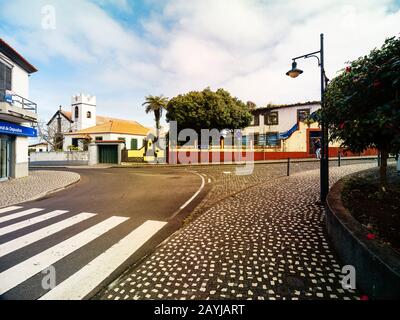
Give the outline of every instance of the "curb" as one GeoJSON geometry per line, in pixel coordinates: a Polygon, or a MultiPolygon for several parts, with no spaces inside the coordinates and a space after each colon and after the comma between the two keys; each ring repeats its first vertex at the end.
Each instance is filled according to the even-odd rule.
{"type": "Polygon", "coordinates": [[[33,197],[26,200],[21,201],[13,203],[8,204],[3,206],[0,206],[0,209],[3,208],[19,204],[27,203],[28,202],[38,200],[47,196],[64,190],[71,187],[76,184],[80,182],[81,178],[82,177],[78,174],[79,176],[77,180],[70,183],[64,186],[45,192],[39,194],[33,197]]]}
{"type": "Polygon", "coordinates": [[[390,247],[377,241],[367,239],[368,230],[363,227],[351,214],[344,206],[341,198],[341,194],[346,181],[345,178],[338,181],[331,189],[327,197],[326,216],[327,216],[326,223],[327,231],[335,249],[344,264],[354,266],[356,271],[357,287],[366,293],[370,298],[382,300],[392,300],[400,298],[400,256],[390,247]]]}

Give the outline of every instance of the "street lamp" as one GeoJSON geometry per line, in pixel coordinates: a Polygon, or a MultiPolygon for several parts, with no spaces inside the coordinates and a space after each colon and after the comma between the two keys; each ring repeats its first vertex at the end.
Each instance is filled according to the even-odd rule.
{"type": "Polygon", "coordinates": [[[303,71],[297,68],[297,64],[294,60],[292,64],[292,69],[287,72],[286,75],[291,77],[292,78],[297,78],[301,73],[302,75],[303,71]]]}
{"type": "MultiPolygon", "coordinates": [[[[324,121],[321,121],[321,132],[322,130],[321,144],[320,175],[320,199],[323,204],[326,200],[329,189],[329,156],[328,129],[324,121]]],[[[296,60],[304,58],[305,59],[313,57],[318,60],[318,65],[321,71],[321,107],[323,111],[324,105],[324,94],[328,81],[329,81],[325,74],[324,63],[324,36],[322,33],[320,36],[320,50],[315,52],[293,58],[292,68],[285,74],[293,78],[297,77],[304,72],[297,68],[297,64],[296,60]]]]}

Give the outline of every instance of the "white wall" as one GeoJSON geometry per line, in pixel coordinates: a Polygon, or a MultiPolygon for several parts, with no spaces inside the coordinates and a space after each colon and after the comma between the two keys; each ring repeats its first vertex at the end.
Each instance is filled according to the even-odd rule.
{"type": "Polygon", "coordinates": [[[4,62],[7,65],[12,66],[12,86],[11,90],[17,94],[25,98],[29,99],[29,77],[27,72],[9,59],[7,57],[0,53],[0,60],[4,62]]]}
{"type": "Polygon", "coordinates": [[[22,96],[24,98],[29,99],[29,78],[28,73],[17,65],[14,65],[14,66],[12,70],[12,91],[18,95],[22,96]]]}
{"type": "Polygon", "coordinates": [[[39,162],[75,162],[73,161],[83,162],[88,161],[88,152],[80,152],[74,151],[72,152],[34,152],[30,154],[30,163],[39,162]]]}
{"type": "Polygon", "coordinates": [[[68,147],[72,145],[72,136],[68,135],[64,135],[63,148],[64,151],[68,151],[68,147]]]}
{"type": "Polygon", "coordinates": [[[96,96],[86,95],[81,93],[81,94],[71,97],[71,106],[72,118],[74,122],[74,130],[80,130],[95,126],[96,124],[96,96]],[[78,107],[79,112],[78,119],[75,119],[75,108],[78,107]],[[87,111],[91,112],[91,117],[87,119],[87,111]]]}
{"type": "Polygon", "coordinates": [[[15,149],[15,160],[16,164],[28,163],[28,139],[29,138],[25,137],[16,136],[15,141],[14,147],[15,149]]]}
{"type": "Polygon", "coordinates": [[[33,149],[34,149],[36,153],[37,152],[47,152],[48,150],[48,146],[46,145],[39,145],[35,146],[31,146],[28,148],[32,150],[33,149]],[[41,150],[43,151],[40,151],[41,150]]]}
{"type": "MultiPolygon", "coordinates": [[[[98,134],[90,134],[91,139],[92,137],[92,142],[94,142],[96,137],[102,137],[104,141],[115,141],[120,139],[118,138],[125,138],[126,144],[126,148],[130,150],[131,144],[131,140],[133,139],[137,139],[138,143],[137,144],[139,149],[143,147],[144,143],[145,136],[133,135],[122,134],[108,133],[100,133],[98,134]]],[[[68,147],[72,145],[72,139],[75,137],[72,135],[65,135],[64,138],[64,142],[63,149],[64,151],[68,151],[68,147]]]]}
{"type": "MultiPolygon", "coordinates": [[[[131,145],[131,140],[133,139],[137,139],[137,143],[138,149],[142,148],[144,143],[143,141],[147,137],[134,135],[115,134],[110,134],[109,136],[109,140],[119,140],[119,138],[125,138],[126,144],[126,148],[129,149],[130,149],[131,145]]],[[[104,140],[106,140],[105,138],[104,140]]]]}

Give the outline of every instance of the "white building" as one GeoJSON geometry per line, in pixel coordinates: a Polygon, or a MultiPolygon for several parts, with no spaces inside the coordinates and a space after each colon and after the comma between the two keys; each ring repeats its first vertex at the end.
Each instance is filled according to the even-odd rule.
{"type": "Polygon", "coordinates": [[[296,152],[306,152],[310,154],[314,154],[313,145],[313,141],[321,136],[321,132],[317,122],[307,125],[304,124],[304,120],[308,118],[313,113],[321,108],[320,101],[309,102],[283,105],[269,105],[265,107],[255,109],[253,112],[253,119],[251,125],[244,129],[244,142],[249,132],[254,132],[254,146],[266,149],[271,149],[271,151],[296,152]]]}
{"type": "Polygon", "coordinates": [[[53,132],[53,136],[57,136],[57,132],[62,135],[62,149],[65,151],[75,150],[80,151],[85,151],[89,150],[91,153],[91,164],[98,163],[119,163],[121,160],[121,149],[134,150],[138,150],[144,147],[146,138],[151,129],[145,127],[136,121],[119,119],[97,115],[95,96],[87,95],[81,93],[72,97],[71,102],[71,108],[70,112],[59,109],[47,124],[49,132],[53,132]],[[89,149],[90,144],[92,146],[90,151],[89,149]]]}
{"type": "Polygon", "coordinates": [[[47,152],[49,151],[49,147],[48,143],[44,142],[40,142],[35,144],[29,145],[29,151],[32,152],[47,152]]]}
{"type": "Polygon", "coordinates": [[[13,48],[0,38],[0,181],[10,178],[20,178],[28,175],[28,137],[37,137],[37,131],[31,126],[37,122],[37,105],[33,102],[29,100],[29,76],[38,70],[26,60],[13,48]]]}

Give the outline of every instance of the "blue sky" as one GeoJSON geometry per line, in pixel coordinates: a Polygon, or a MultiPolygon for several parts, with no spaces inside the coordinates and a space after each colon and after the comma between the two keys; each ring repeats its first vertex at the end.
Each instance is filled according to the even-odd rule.
{"type": "Polygon", "coordinates": [[[326,39],[326,59],[328,76],[332,78],[348,61],[366,53],[373,48],[381,45],[386,37],[398,35],[400,31],[400,1],[396,0],[327,0],[323,1],[311,0],[266,1],[260,0],[79,0],[0,0],[0,35],[40,70],[31,77],[31,99],[38,103],[40,116],[45,122],[60,105],[69,110],[71,95],[82,92],[98,96],[98,114],[134,119],[146,125],[153,125],[153,116],[145,114],[141,104],[147,94],[163,94],[169,97],[192,90],[200,90],[208,86],[214,89],[223,87],[244,101],[251,100],[262,106],[269,102],[286,103],[319,99],[318,67],[312,59],[298,62],[305,72],[300,79],[292,80],[285,76],[292,57],[318,49],[319,34],[324,31],[326,39]],[[48,4],[54,9],[54,28],[43,27],[43,21],[48,22],[48,4]]]}

